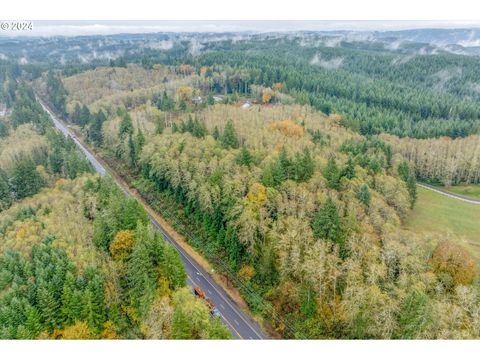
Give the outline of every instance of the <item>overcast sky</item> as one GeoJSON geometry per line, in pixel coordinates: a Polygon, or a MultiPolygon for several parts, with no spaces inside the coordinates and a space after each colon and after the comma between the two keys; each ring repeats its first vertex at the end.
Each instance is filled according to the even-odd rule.
{"type": "Polygon", "coordinates": [[[1,31],[0,36],[15,36],[19,35],[34,36],[51,36],[58,35],[67,36],[90,35],[105,35],[123,33],[174,32],[231,32],[248,31],[259,32],[317,30],[378,30],[382,31],[389,30],[399,30],[421,28],[463,28],[480,27],[480,21],[385,21],[380,21],[33,21],[33,31],[16,32],[10,31],[1,31]]]}

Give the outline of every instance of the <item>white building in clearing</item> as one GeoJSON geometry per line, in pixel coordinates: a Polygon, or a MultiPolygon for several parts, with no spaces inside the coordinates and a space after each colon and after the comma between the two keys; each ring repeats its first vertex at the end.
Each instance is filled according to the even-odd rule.
{"type": "Polygon", "coordinates": [[[246,102],[242,105],[241,106],[242,109],[248,109],[252,106],[250,102],[246,101],[248,102],[246,102]]]}

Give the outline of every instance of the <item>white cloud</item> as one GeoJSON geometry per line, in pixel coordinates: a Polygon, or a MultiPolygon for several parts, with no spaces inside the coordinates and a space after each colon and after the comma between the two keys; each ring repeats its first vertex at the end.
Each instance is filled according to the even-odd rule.
{"type": "Polygon", "coordinates": [[[401,46],[403,44],[403,40],[395,40],[397,41],[389,42],[384,45],[386,49],[391,50],[398,50],[401,46]]]}
{"type": "Polygon", "coordinates": [[[155,42],[150,42],[145,45],[145,47],[153,49],[162,50],[168,50],[172,48],[174,44],[173,41],[169,40],[165,40],[161,41],[155,42]]]}
{"type": "Polygon", "coordinates": [[[473,29],[472,31],[471,29],[469,36],[469,38],[465,40],[459,41],[458,44],[464,47],[479,47],[480,45],[480,38],[473,29]]]}
{"type": "Polygon", "coordinates": [[[303,31],[329,31],[338,30],[361,31],[380,30],[378,31],[426,28],[441,28],[480,27],[480,21],[33,21],[33,31],[17,32],[0,32],[0,36],[53,36],[108,35],[123,33],[181,32],[268,32],[303,31]]]}
{"type": "Polygon", "coordinates": [[[329,60],[325,60],[321,58],[321,54],[317,53],[310,61],[311,66],[312,65],[316,65],[329,70],[338,69],[343,63],[343,58],[339,57],[333,58],[329,60]]]}

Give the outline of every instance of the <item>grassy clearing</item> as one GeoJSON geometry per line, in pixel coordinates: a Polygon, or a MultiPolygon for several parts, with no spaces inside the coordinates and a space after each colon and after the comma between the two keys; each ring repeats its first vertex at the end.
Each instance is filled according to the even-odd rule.
{"type": "Polygon", "coordinates": [[[469,197],[475,199],[480,199],[480,185],[476,184],[472,185],[472,184],[468,185],[458,185],[447,187],[445,187],[437,186],[438,189],[445,190],[455,194],[464,196],[469,197]]]}
{"type": "Polygon", "coordinates": [[[418,200],[415,208],[409,216],[406,223],[407,228],[417,232],[430,233],[449,233],[455,236],[461,244],[468,248],[475,257],[480,261],[480,205],[468,203],[442,195],[432,191],[418,187],[418,200]]]}

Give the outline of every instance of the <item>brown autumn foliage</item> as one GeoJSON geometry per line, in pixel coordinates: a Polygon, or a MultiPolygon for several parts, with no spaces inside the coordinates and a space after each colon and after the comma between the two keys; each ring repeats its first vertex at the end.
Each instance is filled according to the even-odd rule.
{"type": "Polygon", "coordinates": [[[180,64],[177,69],[177,73],[184,75],[191,75],[195,73],[195,70],[192,65],[188,64],[180,64]]]}
{"type": "Polygon", "coordinates": [[[282,89],[284,86],[284,84],[282,83],[276,83],[274,84],[273,84],[272,88],[274,91],[278,91],[282,89]]]}
{"type": "Polygon", "coordinates": [[[449,241],[445,240],[439,243],[435,249],[430,260],[430,264],[433,270],[441,279],[448,275],[447,281],[451,279],[452,284],[444,284],[449,285],[453,288],[458,285],[470,285],[474,280],[476,273],[475,262],[469,253],[462,247],[449,241]]]}
{"type": "Polygon", "coordinates": [[[293,122],[292,120],[286,119],[287,120],[278,121],[271,124],[271,128],[279,131],[286,136],[290,136],[299,137],[303,136],[304,132],[304,128],[299,125],[293,122]]]}

